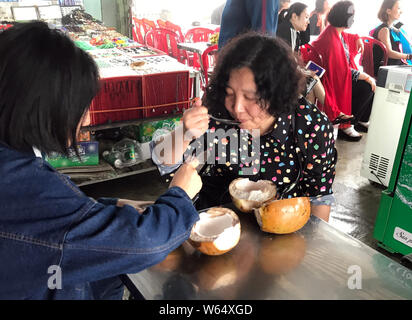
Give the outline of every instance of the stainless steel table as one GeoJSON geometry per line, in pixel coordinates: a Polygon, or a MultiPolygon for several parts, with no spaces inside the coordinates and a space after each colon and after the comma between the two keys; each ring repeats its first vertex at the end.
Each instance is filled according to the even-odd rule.
{"type": "Polygon", "coordinates": [[[262,232],[252,214],[237,213],[241,222],[242,234],[238,245],[231,251],[221,256],[207,256],[196,251],[186,242],[159,264],[136,274],[127,275],[129,286],[139,290],[145,299],[153,300],[172,299],[208,300],[233,299],[264,300],[301,299],[327,300],[354,299],[412,299],[412,271],[362,243],[338,230],[321,220],[313,216],[303,228],[294,234],[286,235],[275,235],[262,232]]]}
{"type": "Polygon", "coordinates": [[[177,46],[180,49],[192,52],[197,55],[200,65],[201,69],[201,73],[202,81],[204,81],[204,77],[208,76],[207,75],[207,70],[205,70],[202,59],[202,55],[205,50],[210,46],[213,45],[209,42],[202,42],[188,43],[184,42],[186,43],[178,43],[177,46]]]}

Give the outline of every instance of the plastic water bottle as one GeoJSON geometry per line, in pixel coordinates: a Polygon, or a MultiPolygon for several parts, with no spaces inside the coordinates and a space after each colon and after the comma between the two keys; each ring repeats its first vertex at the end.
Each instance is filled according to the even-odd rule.
{"type": "Polygon", "coordinates": [[[140,157],[139,153],[140,149],[140,146],[138,142],[134,140],[125,138],[114,144],[110,151],[107,150],[103,152],[103,158],[109,163],[115,167],[120,169],[125,167],[132,166],[136,164],[140,161],[140,157]]]}

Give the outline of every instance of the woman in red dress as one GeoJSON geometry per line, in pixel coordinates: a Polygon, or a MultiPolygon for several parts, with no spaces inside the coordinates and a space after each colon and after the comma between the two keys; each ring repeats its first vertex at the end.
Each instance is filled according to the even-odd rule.
{"type": "Polygon", "coordinates": [[[363,45],[358,35],[352,34],[344,32],[353,25],[355,10],[352,1],[339,1],[332,8],[328,16],[329,25],[312,44],[315,50],[318,54],[314,59],[327,70],[322,80],[326,93],[323,109],[331,121],[336,124],[340,124],[338,137],[351,141],[359,141],[363,136],[357,131],[362,131],[367,132],[373,99],[373,93],[376,87],[375,80],[363,72],[359,71],[354,60],[355,56],[363,50],[363,45]],[[355,131],[354,123],[357,126],[355,131]]]}

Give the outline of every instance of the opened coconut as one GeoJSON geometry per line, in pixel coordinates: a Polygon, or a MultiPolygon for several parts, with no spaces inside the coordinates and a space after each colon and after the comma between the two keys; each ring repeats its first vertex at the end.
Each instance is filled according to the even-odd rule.
{"type": "Polygon", "coordinates": [[[255,209],[255,215],[258,223],[262,231],[278,234],[285,234],[292,233],[302,228],[306,224],[310,217],[310,202],[308,197],[298,197],[294,198],[281,200],[275,200],[267,203],[258,209],[255,209]]]}
{"type": "Polygon", "coordinates": [[[220,255],[227,252],[236,246],[239,241],[241,229],[238,216],[231,210],[226,208],[216,207],[217,208],[212,208],[205,212],[199,213],[200,220],[193,226],[189,241],[192,246],[201,252],[208,255],[220,255]]]}
{"type": "Polygon", "coordinates": [[[277,190],[276,186],[272,181],[264,180],[260,180],[256,182],[251,181],[247,178],[239,178],[234,180],[233,180],[229,186],[229,192],[232,198],[233,203],[239,210],[243,212],[248,213],[253,211],[253,209],[261,207],[263,203],[272,200],[276,198],[277,190]]]}

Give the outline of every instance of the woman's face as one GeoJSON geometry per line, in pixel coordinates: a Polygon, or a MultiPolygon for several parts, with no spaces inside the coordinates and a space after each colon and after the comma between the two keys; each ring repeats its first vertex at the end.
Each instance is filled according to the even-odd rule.
{"type": "Polygon", "coordinates": [[[350,15],[347,22],[347,28],[351,28],[354,23],[355,11],[355,10],[354,6],[350,6],[347,13],[350,15]]]}
{"type": "Polygon", "coordinates": [[[389,20],[396,21],[394,20],[399,20],[402,13],[399,0],[397,1],[392,8],[393,9],[388,9],[387,12],[389,19],[389,20]]]}
{"type": "Polygon", "coordinates": [[[328,1],[326,1],[328,0],[324,1],[323,12],[324,13],[328,12],[330,10],[330,6],[328,1]]]}
{"type": "Polygon", "coordinates": [[[307,9],[304,9],[298,17],[296,14],[293,14],[292,16],[291,23],[296,31],[305,31],[307,28],[309,24],[309,14],[307,9]]]}
{"type": "Polygon", "coordinates": [[[229,81],[226,89],[225,106],[227,110],[235,120],[240,122],[239,128],[249,130],[259,129],[261,134],[265,133],[274,121],[274,117],[272,116],[258,104],[258,98],[257,89],[253,73],[248,67],[243,67],[239,69],[235,69],[231,71],[229,81]]]}

